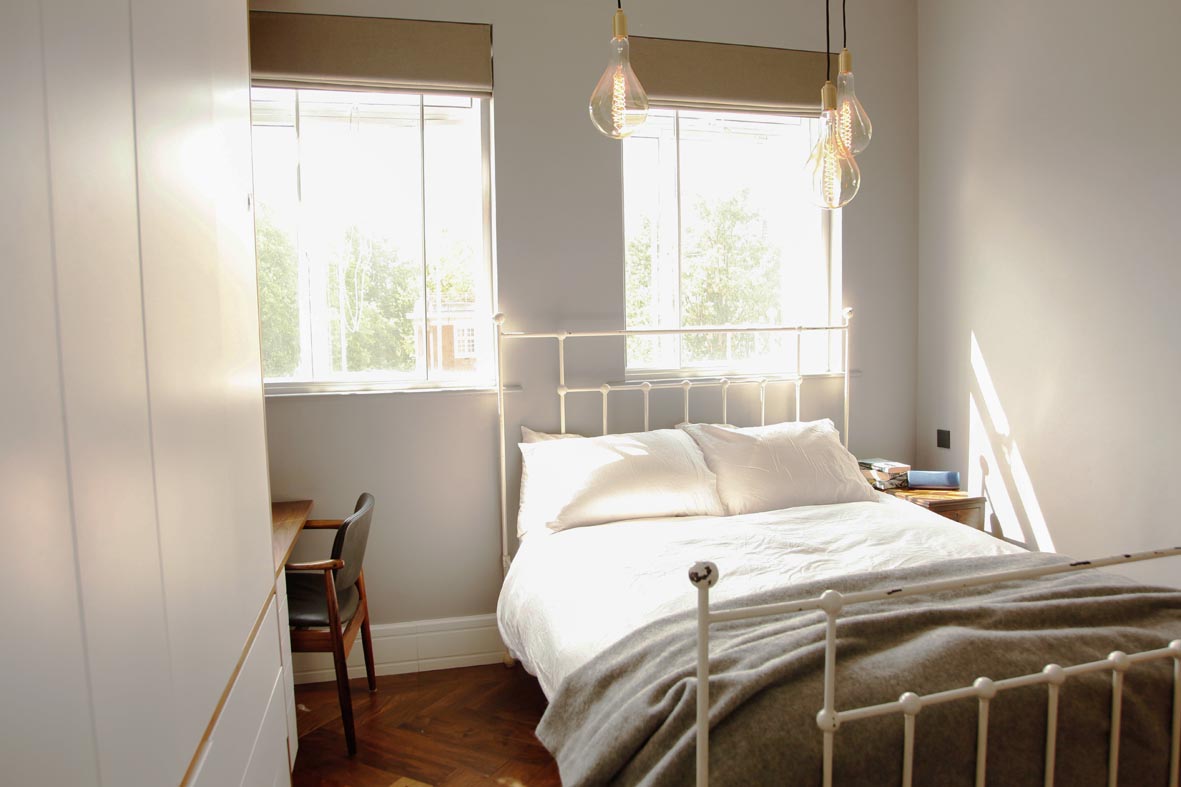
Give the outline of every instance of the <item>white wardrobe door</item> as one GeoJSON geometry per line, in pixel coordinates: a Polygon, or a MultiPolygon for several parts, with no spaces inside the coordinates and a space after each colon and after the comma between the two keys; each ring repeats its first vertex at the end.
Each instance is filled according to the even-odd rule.
{"type": "Polygon", "coordinates": [[[131,70],[130,13],[127,0],[94,0],[85,4],[50,0],[43,3],[48,128],[65,420],[71,471],[77,556],[101,778],[105,784],[176,784],[188,762],[173,733],[171,708],[172,682],[157,534],[142,313],[131,70]]]}
{"type": "Polygon", "coordinates": [[[4,161],[4,186],[0,191],[0,337],[0,368],[10,371],[0,389],[0,517],[5,538],[6,570],[0,574],[0,612],[7,623],[0,641],[0,672],[4,677],[3,710],[0,714],[0,759],[5,783],[95,785],[98,778],[74,549],[55,319],[55,292],[39,6],[35,1],[0,4],[0,101],[4,109],[4,129],[0,136],[0,161],[4,161]]]}
{"type": "MultiPolygon", "coordinates": [[[[250,184],[246,5],[228,0],[194,3],[173,0],[19,0],[0,6],[0,103],[5,109],[0,148],[5,173],[0,208],[0,367],[9,372],[0,391],[0,513],[9,565],[0,583],[5,629],[0,649],[4,712],[0,714],[0,783],[172,785],[181,780],[268,599],[273,583],[251,216],[246,203],[250,184]]],[[[264,630],[270,679],[247,712],[256,716],[250,740],[275,750],[286,736],[257,734],[281,670],[274,611],[264,630]]],[[[251,760],[240,757],[238,781],[251,760]]]]}
{"type": "Polygon", "coordinates": [[[179,738],[191,753],[197,747],[273,583],[269,499],[264,439],[251,213],[248,209],[250,143],[245,2],[173,0],[131,0],[145,320],[161,549],[179,738]]]}

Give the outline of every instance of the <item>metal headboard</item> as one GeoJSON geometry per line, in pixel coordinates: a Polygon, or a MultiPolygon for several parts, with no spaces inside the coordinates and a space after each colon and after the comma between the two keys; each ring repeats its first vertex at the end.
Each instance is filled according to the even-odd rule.
{"type": "Polygon", "coordinates": [[[843,384],[843,443],[848,448],[850,427],[850,393],[849,334],[852,308],[845,308],[842,313],[842,323],[835,325],[809,325],[758,327],[731,327],[676,329],[633,329],[597,331],[517,332],[504,330],[505,316],[498,313],[493,317],[496,333],[497,407],[498,413],[501,547],[502,571],[507,572],[510,563],[507,482],[507,449],[503,365],[503,343],[507,340],[556,340],[558,356],[558,379],[555,390],[559,400],[560,433],[566,433],[567,397],[573,394],[600,394],[602,403],[602,432],[607,435],[610,394],[625,392],[642,393],[644,432],[650,429],[650,392],[662,389],[681,389],[683,393],[683,419],[690,421],[690,391],[699,388],[721,388],[722,421],[727,422],[729,388],[736,386],[759,386],[760,422],[766,424],[766,392],[768,384],[794,385],[795,421],[800,420],[802,387],[806,379],[840,377],[843,384]],[[779,334],[795,336],[795,368],[784,372],[689,378],[677,377],[658,377],[583,387],[571,387],[566,385],[566,343],[571,340],[590,338],[698,335],[706,334],[736,335],[751,334],[779,334]],[[830,369],[823,373],[804,373],[802,369],[802,337],[810,332],[842,336],[842,362],[839,370],[830,369]]]}

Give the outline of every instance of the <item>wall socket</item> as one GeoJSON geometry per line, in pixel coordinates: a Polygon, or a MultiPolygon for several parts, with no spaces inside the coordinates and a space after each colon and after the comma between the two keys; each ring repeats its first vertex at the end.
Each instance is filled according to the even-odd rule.
{"type": "Polygon", "coordinates": [[[944,429],[937,429],[937,448],[943,448],[950,449],[951,445],[950,430],[944,429]]]}

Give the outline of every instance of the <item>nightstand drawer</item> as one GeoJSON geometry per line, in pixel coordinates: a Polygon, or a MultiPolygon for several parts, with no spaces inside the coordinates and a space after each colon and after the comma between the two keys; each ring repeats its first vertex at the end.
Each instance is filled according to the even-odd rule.
{"type": "Polygon", "coordinates": [[[972,496],[964,492],[948,490],[926,490],[896,489],[886,491],[891,495],[923,507],[944,517],[980,530],[984,530],[984,517],[985,497],[972,496]]]}
{"type": "Polygon", "coordinates": [[[941,509],[935,512],[940,515],[953,520],[983,531],[984,523],[984,515],[983,504],[969,507],[941,509]]]}

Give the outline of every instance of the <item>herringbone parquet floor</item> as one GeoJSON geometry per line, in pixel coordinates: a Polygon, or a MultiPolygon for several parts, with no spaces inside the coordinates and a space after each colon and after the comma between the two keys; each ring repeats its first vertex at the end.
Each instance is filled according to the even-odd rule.
{"type": "Polygon", "coordinates": [[[487,666],[378,677],[378,692],[370,695],[362,678],[351,682],[358,746],[357,755],[348,758],[341,725],[335,683],[308,684],[296,687],[300,744],[293,777],[294,787],[478,787],[549,787],[560,784],[555,762],[532,733],[545,708],[545,699],[535,679],[519,667],[487,666]]]}

